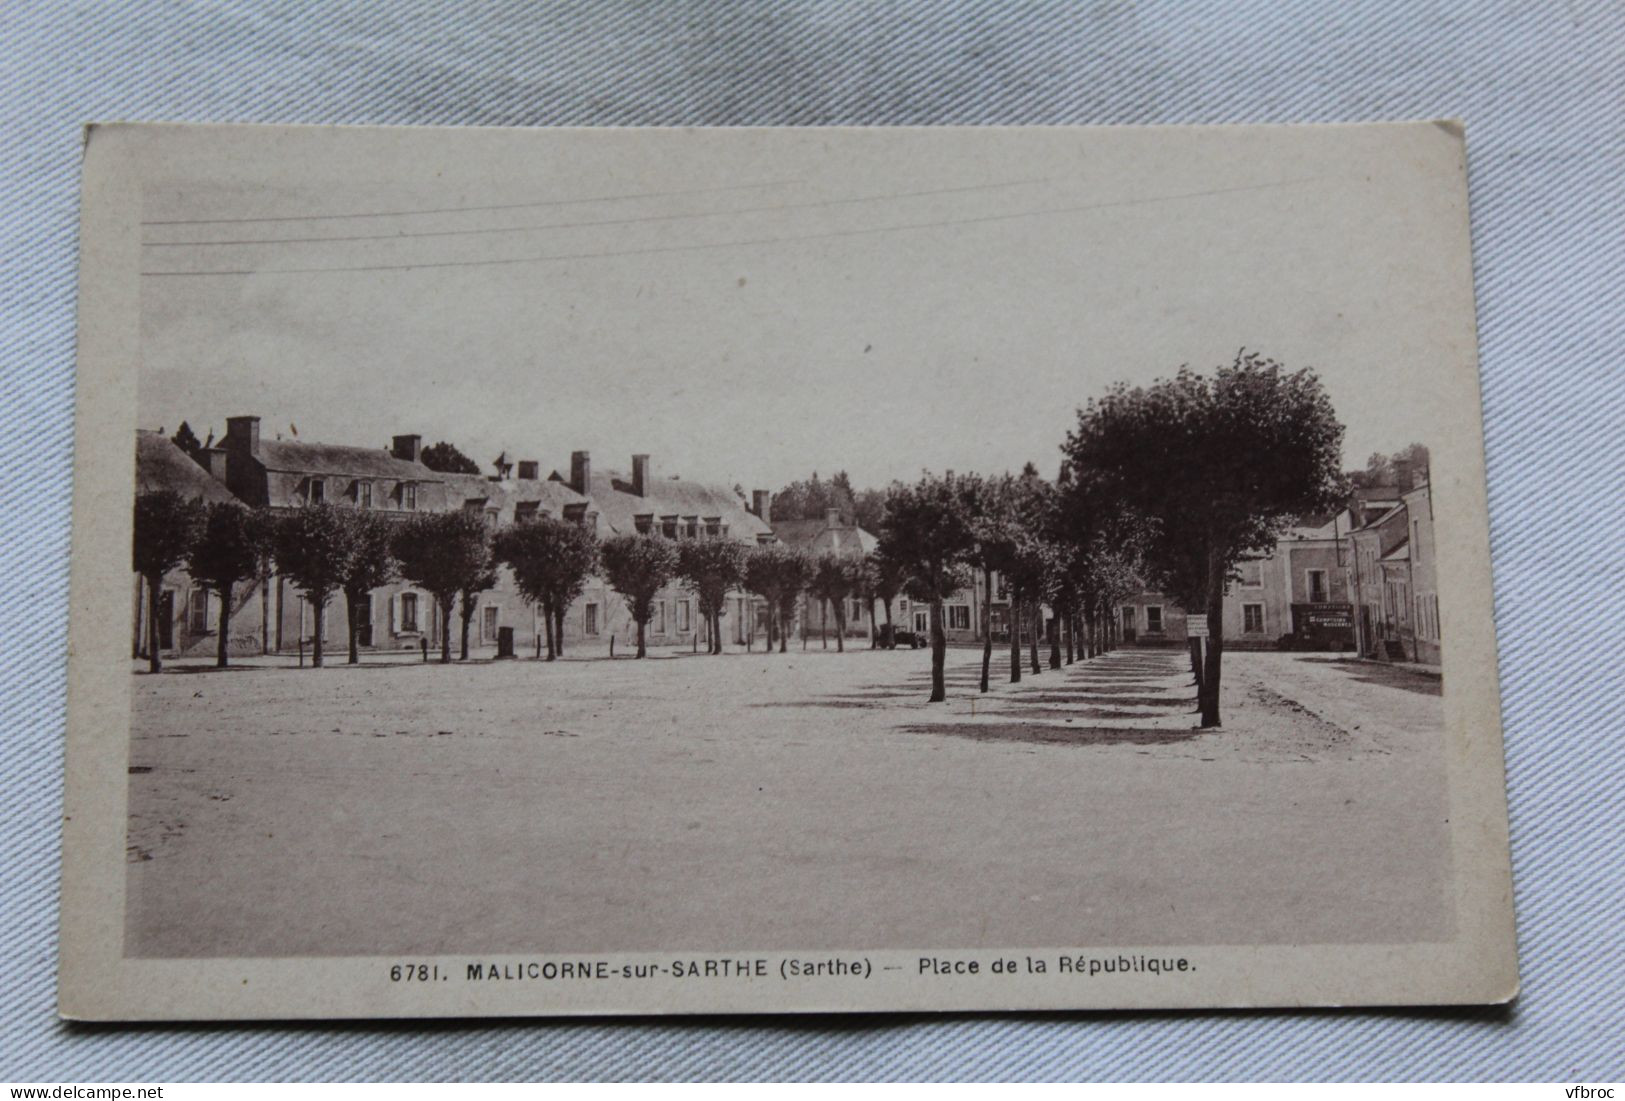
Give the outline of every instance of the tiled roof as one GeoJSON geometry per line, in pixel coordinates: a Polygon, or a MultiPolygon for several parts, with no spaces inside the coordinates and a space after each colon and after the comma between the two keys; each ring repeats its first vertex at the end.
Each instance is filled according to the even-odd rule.
{"type": "Polygon", "coordinates": [[[830,526],[825,518],[793,520],[774,520],[771,527],[779,540],[787,545],[814,555],[820,555],[832,551],[843,556],[861,557],[873,551],[879,543],[876,537],[854,525],[830,526]]]}
{"type": "Polygon", "coordinates": [[[167,437],[158,432],[138,431],[136,437],[136,486],[138,494],[168,490],[190,499],[198,499],[208,503],[237,501],[235,496],[167,437]]]}
{"type": "MultiPolygon", "coordinates": [[[[728,525],[730,537],[754,543],[757,535],[771,533],[769,525],[749,511],[742,499],[729,488],[682,479],[652,477],[643,496],[632,494],[630,480],[613,471],[593,471],[588,489],[592,507],[599,512],[601,523],[614,533],[628,533],[636,530],[635,518],[640,515],[652,515],[657,529],[662,516],[697,517],[702,523],[708,518],[719,518],[728,525]]],[[[550,480],[567,485],[567,480],[555,471],[550,480]]]]}
{"type": "Polygon", "coordinates": [[[261,440],[255,457],[268,471],[387,478],[408,481],[441,481],[447,476],[433,471],[422,464],[397,458],[386,449],[283,440],[261,440]]]}
{"type": "Polygon", "coordinates": [[[460,507],[470,500],[482,498],[499,510],[504,521],[511,521],[516,504],[534,502],[551,515],[562,515],[565,505],[587,503],[587,498],[575,492],[563,483],[549,480],[512,478],[496,481],[482,475],[440,474],[445,484],[449,507],[460,507]]]}

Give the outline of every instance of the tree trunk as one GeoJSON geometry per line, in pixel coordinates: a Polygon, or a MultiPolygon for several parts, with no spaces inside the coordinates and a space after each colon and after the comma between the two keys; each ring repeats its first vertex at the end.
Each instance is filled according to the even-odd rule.
{"type": "Polygon", "coordinates": [[[445,664],[451,661],[451,639],[450,632],[452,607],[456,596],[451,596],[440,599],[441,639],[441,662],[445,664]]]}
{"type": "Polygon", "coordinates": [[[354,595],[346,589],[345,598],[347,618],[347,664],[359,664],[358,635],[356,620],[356,607],[357,601],[354,595]]]}
{"type": "Polygon", "coordinates": [[[1083,622],[1082,641],[1083,656],[1087,660],[1096,656],[1094,631],[1095,625],[1095,614],[1092,607],[1085,610],[1082,615],[1083,622]]]}
{"type": "Polygon", "coordinates": [[[477,605],[465,595],[461,598],[460,609],[460,644],[459,661],[468,661],[469,651],[469,635],[471,622],[477,605]]]}
{"type": "Polygon", "coordinates": [[[1205,665],[1199,695],[1201,729],[1221,727],[1220,703],[1221,667],[1223,647],[1223,610],[1224,580],[1223,568],[1216,555],[1211,555],[1214,564],[1210,570],[1207,610],[1208,634],[1205,665]]]}
{"type": "Polygon", "coordinates": [[[542,603],[542,617],[546,646],[546,660],[553,661],[557,659],[558,651],[557,647],[554,608],[551,601],[542,603]]]}
{"type": "Polygon", "coordinates": [[[828,624],[829,602],[826,600],[821,600],[821,642],[822,648],[827,650],[828,638],[828,624]]]}
{"type": "Polygon", "coordinates": [[[1074,663],[1074,643],[1073,618],[1072,613],[1068,611],[1062,621],[1065,637],[1064,643],[1065,649],[1065,664],[1069,665],[1074,663]]]}
{"type": "Polygon", "coordinates": [[[1042,615],[1040,606],[1035,601],[1030,608],[1031,616],[1031,623],[1029,636],[1031,671],[1034,675],[1038,675],[1041,671],[1038,646],[1039,637],[1042,626],[1042,615]]]}
{"type": "Polygon", "coordinates": [[[989,680],[993,643],[991,630],[992,618],[991,614],[992,574],[991,568],[984,568],[984,578],[986,598],[983,603],[984,611],[984,643],[979,691],[985,693],[989,691],[989,680]]]}
{"type": "Polygon", "coordinates": [[[887,649],[895,649],[895,631],[892,618],[892,600],[888,598],[883,601],[885,616],[885,643],[887,649]]]}
{"type": "Polygon", "coordinates": [[[1200,637],[1193,636],[1188,639],[1188,646],[1193,677],[1193,683],[1197,690],[1199,699],[1201,698],[1203,677],[1202,660],[1202,645],[1200,637]]]}
{"type": "Polygon", "coordinates": [[[932,656],[932,688],[929,702],[946,702],[945,678],[946,637],[943,625],[943,605],[940,596],[934,596],[930,605],[930,621],[932,656]]]}
{"type": "Polygon", "coordinates": [[[217,652],[217,668],[228,668],[228,650],[229,628],[234,585],[227,585],[220,591],[220,610],[217,652]]]}
{"type": "Polygon", "coordinates": [[[1058,613],[1051,621],[1052,627],[1050,634],[1049,668],[1058,670],[1061,666],[1061,620],[1058,613]]]}
{"type": "Polygon", "coordinates": [[[327,594],[323,594],[320,600],[312,599],[314,634],[312,648],[312,668],[320,668],[323,664],[323,646],[325,630],[325,610],[327,602],[327,594]]]}
{"type": "Polygon", "coordinates": [[[268,569],[261,576],[261,611],[262,615],[261,638],[261,651],[262,655],[270,653],[270,573],[268,569]]]}
{"type": "Polygon", "coordinates": [[[162,581],[162,574],[149,574],[147,578],[148,594],[148,630],[147,647],[149,662],[149,673],[159,673],[162,668],[159,643],[161,626],[159,604],[162,581]]]}
{"type": "Polygon", "coordinates": [[[559,657],[564,656],[563,634],[565,617],[567,613],[567,606],[563,604],[557,604],[552,611],[552,630],[555,654],[559,657]]]}
{"type": "Polygon", "coordinates": [[[1010,663],[1010,683],[1020,683],[1022,674],[1021,643],[1022,618],[1020,602],[1013,587],[1010,593],[1010,638],[1011,642],[1010,663]]]}
{"type": "Polygon", "coordinates": [[[646,621],[640,618],[637,623],[637,644],[635,658],[642,659],[646,657],[646,621]]]}
{"type": "MultiPolygon", "coordinates": [[[[785,622],[785,617],[781,608],[778,636],[780,654],[787,653],[788,628],[785,622]]],[[[806,648],[806,636],[805,623],[802,630],[804,649],[806,648]]],[[[789,618],[793,622],[793,612],[789,618]]]]}
{"type": "Polygon", "coordinates": [[[839,653],[844,653],[844,638],[846,631],[846,618],[844,604],[837,606],[835,615],[837,630],[837,649],[839,653]]]}

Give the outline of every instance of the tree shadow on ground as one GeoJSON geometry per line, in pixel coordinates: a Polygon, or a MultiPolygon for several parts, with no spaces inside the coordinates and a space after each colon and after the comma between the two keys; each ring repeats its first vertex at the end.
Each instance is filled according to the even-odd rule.
{"type": "Polygon", "coordinates": [[[1148,720],[1163,717],[1156,712],[1134,711],[1083,706],[1077,707],[1061,707],[1027,706],[1018,703],[1017,706],[994,708],[978,709],[976,715],[1003,716],[1019,719],[1056,718],[1068,720],[1079,719],[1103,719],[1148,720]]]}
{"type": "Polygon", "coordinates": [[[1097,726],[1062,726],[1040,723],[1001,723],[968,722],[964,723],[918,723],[899,728],[906,733],[955,737],[973,741],[1075,746],[1080,747],[1100,745],[1166,745],[1190,741],[1213,732],[1196,729],[1159,729],[1153,730],[1097,726]]]}
{"type": "Polygon", "coordinates": [[[1298,660],[1309,663],[1335,666],[1355,681],[1400,689],[1423,695],[1442,696],[1443,686],[1442,678],[1432,676],[1363,659],[1307,657],[1298,660]]]}
{"type": "Polygon", "coordinates": [[[1117,707],[1161,707],[1166,708],[1187,706],[1194,701],[1194,697],[1176,696],[1133,696],[1111,695],[1104,699],[1091,699],[1090,693],[1065,693],[1033,692],[1010,698],[1010,702],[1015,705],[1028,704],[1067,704],[1081,706],[1095,705],[1117,707]]]}

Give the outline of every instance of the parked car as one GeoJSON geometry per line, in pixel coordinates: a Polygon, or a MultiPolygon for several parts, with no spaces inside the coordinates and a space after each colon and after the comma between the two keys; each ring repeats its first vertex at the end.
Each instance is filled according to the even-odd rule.
{"type": "Polygon", "coordinates": [[[919,648],[927,644],[926,639],[907,628],[897,627],[893,631],[893,639],[894,647],[919,648]]]}

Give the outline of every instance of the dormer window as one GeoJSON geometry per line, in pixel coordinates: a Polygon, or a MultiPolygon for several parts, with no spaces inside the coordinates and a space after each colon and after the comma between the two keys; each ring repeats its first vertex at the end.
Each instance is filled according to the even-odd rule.
{"type": "Polygon", "coordinates": [[[365,509],[373,509],[373,486],[371,482],[363,481],[357,483],[356,492],[356,499],[359,507],[365,509]]]}
{"type": "Polygon", "coordinates": [[[641,534],[648,534],[652,532],[653,528],[653,514],[635,515],[634,520],[636,531],[641,534]]]}
{"type": "Polygon", "coordinates": [[[539,512],[539,502],[518,502],[515,506],[515,522],[529,522],[537,519],[539,512]]]}
{"type": "Polygon", "coordinates": [[[684,528],[685,538],[692,539],[698,538],[699,532],[699,522],[698,517],[689,517],[685,519],[684,528]]]}
{"type": "Polygon", "coordinates": [[[662,517],[662,533],[666,539],[675,540],[678,538],[678,517],[674,516],[662,517]]]}
{"type": "Polygon", "coordinates": [[[309,504],[319,504],[325,502],[325,479],[313,477],[308,480],[307,491],[307,500],[309,504]]]}
{"type": "Polygon", "coordinates": [[[401,485],[401,497],[403,510],[417,510],[417,487],[415,483],[407,482],[401,485]]]}
{"type": "Polygon", "coordinates": [[[721,522],[720,517],[713,517],[705,519],[705,531],[707,536],[712,537],[718,537],[721,533],[721,522]]]}

